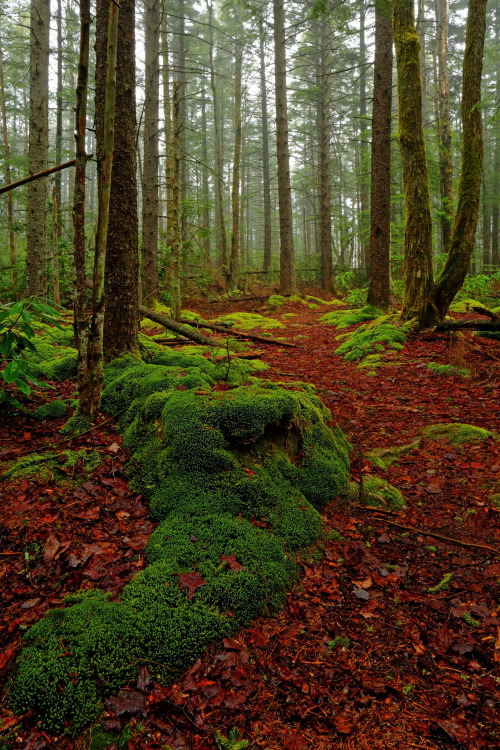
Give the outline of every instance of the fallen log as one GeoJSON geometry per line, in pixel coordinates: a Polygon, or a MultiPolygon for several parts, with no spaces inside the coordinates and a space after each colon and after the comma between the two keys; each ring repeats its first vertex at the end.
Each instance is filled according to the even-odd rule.
{"type": "MultiPolygon", "coordinates": [[[[171,318],[163,314],[140,305],[139,308],[140,315],[161,325],[165,328],[174,332],[179,335],[194,341],[199,344],[214,347],[225,347],[224,341],[206,336],[198,331],[193,327],[187,328],[184,324],[176,322],[171,318]]],[[[193,326],[193,322],[189,321],[189,326],[193,326]]]]}
{"type": "Polygon", "coordinates": [[[235,330],[229,326],[225,326],[198,321],[191,321],[187,319],[181,319],[181,322],[199,328],[203,328],[217,332],[224,333],[237,337],[244,338],[263,343],[295,348],[295,344],[285,342],[269,337],[265,337],[260,335],[242,331],[235,330]]]}
{"type": "Polygon", "coordinates": [[[500,331],[500,319],[490,320],[485,321],[475,320],[451,321],[444,321],[438,324],[434,330],[439,331],[471,330],[497,332],[500,331]]]}

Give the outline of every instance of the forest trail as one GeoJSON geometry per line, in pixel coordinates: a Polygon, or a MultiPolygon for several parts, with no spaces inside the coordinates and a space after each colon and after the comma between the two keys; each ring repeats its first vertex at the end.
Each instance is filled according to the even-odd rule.
{"type": "MultiPolygon", "coordinates": [[[[317,323],[321,313],[299,304],[287,306],[287,315],[264,313],[284,321],[287,330],[273,331],[298,345],[293,349],[259,345],[260,357],[272,367],[262,378],[312,383],[353,445],[351,474],[359,482],[359,452],[363,457],[363,473],[382,476],[403,493],[408,507],[395,515],[330,503],[323,516],[331,532],[324,551],[304,562],[302,580],[288,595],[286,608],[275,618],[261,618],[237,637],[211,649],[184,677],[167,689],[149,685],[146,670],[121,700],[110,699],[104,725],[121,748],[215,748],[214,730],[226,737],[235,726],[252,747],[273,750],[351,750],[399,748],[498,748],[500,633],[499,600],[500,556],[488,550],[448,543],[427,535],[425,531],[500,549],[500,517],[489,497],[500,490],[500,443],[490,438],[481,443],[461,445],[426,438],[386,470],[372,466],[365,456],[371,449],[411,443],[424,426],[458,421],[500,432],[499,344],[467,335],[456,339],[446,334],[410,337],[406,346],[372,377],[335,354],[337,329],[317,323]],[[471,377],[437,375],[426,366],[429,361],[471,370],[471,377]],[[130,735],[118,735],[130,718],[130,735]],[[421,530],[411,533],[392,523],[421,530]]],[[[23,628],[84,584],[105,588],[115,595],[145,562],[141,552],[153,527],[143,501],[128,490],[123,474],[125,455],[109,423],[71,443],[72,448],[96,451],[104,461],[81,486],[72,485],[71,470],[62,467],[68,481],[62,486],[48,475],[34,486],[23,478],[1,488],[5,498],[0,511],[2,589],[8,592],[0,619],[0,668],[7,668],[14,658],[23,628]]],[[[46,441],[47,446],[61,439],[56,433],[65,420],[40,423],[26,416],[1,425],[1,461],[46,441]]],[[[76,748],[105,746],[47,736],[27,720],[23,725],[5,712],[0,715],[1,736],[18,748],[76,748]]],[[[41,399],[68,397],[74,390],[74,384],[67,380],[41,399]]],[[[210,306],[210,317],[229,312],[226,306],[210,306]]],[[[238,309],[257,311],[254,303],[238,303],[238,309]]],[[[208,317],[206,306],[195,310],[208,317]]]]}

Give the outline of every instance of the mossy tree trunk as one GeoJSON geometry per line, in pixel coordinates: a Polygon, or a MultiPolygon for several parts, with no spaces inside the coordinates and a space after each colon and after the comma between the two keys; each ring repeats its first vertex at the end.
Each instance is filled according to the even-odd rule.
{"type": "MultiPolygon", "coordinates": [[[[4,82],[2,45],[0,38],[0,91],[2,115],[2,126],[4,154],[5,185],[11,185],[10,154],[8,140],[4,82]]],[[[11,191],[7,191],[7,210],[10,257],[12,268],[12,286],[16,290],[18,281],[16,259],[16,252],[14,236],[14,226],[13,205],[11,191]]]]}
{"type": "MultiPolygon", "coordinates": [[[[137,352],[139,288],[139,267],[136,158],[135,65],[135,0],[120,0],[120,18],[118,34],[118,47],[114,154],[104,283],[106,301],[104,335],[104,353],[107,360],[121,356],[125,351],[137,352]]],[[[108,14],[108,0],[97,0],[96,30],[96,132],[98,175],[101,171],[104,143],[104,102],[105,96],[108,14]]]]}
{"type": "Polygon", "coordinates": [[[466,31],[466,43],[463,67],[462,96],[462,155],[457,208],[454,220],[449,253],[445,265],[436,285],[433,302],[441,318],[445,316],[454,297],[462,286],[468,271],[473,251],[479,211],[483,151],[481,103],[481,82],[486,24],[486,12],[487,0],[469,0],[469,6],[466,31]]]}
{"type": "Polygon", "coordinates": [[[385,311],[390,308],[390,241],[391,237],[390,212],[391,145],[392,99],[393,38],[390,0],[375,0],[375,49],[372,126],[370,241],[370,276],[367,302],[385,311]]]}
{"type": "Polygon", "coordinates": [[[402,161],[405,202],[405,256],[404,277],[405,285],[402,314],[404,320],[418,318],[420,325],[425,325],[433,321],[431,302],[433,287],[432,242],[432,224],[428,175],[422,117],[422,90],[420,72],[420,46],[415,26],[413,0],[394,0],[393,11],[393,25],[397,64],[398,92],[399,140],[402,161]]]}
{"type": "Polygon", "coordinates": [[[447,71],[449,4],[448,0],[436,0],[436,18],[439,79],[438,96],[439,123],[438,136],[440,179],[441,210],[440,214],[441,234],[441,252],[447,254],[450,248],[452,224],[453,220],[453,166],[452,137],[450,119],[448,75],[447,71]]]}
{"type": "Polygon", "coordinates": [[[272,232],[271,209],[271,185],[269,159],[269,136],[266,79],[265,56],[265,38],[264,21],[261,14],[259,21],[259,47],[260,63],[259,67],[260,77],[261,114],[262,134],[263,203],[264,215],[264,235],[263,258],[263,269],[267,274],[271,270],[272,252],[272,232]]]}

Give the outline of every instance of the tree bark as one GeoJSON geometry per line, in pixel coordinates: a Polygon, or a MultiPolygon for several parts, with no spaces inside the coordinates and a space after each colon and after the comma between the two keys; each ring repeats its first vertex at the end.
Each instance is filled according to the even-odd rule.
{"type": "Polygon", "coordinates": [[[421,326],[429,323],[430,304],[433,287],[432,242],[432,225],[428,175],[422,119],[422,92],[420,74],[420,47],[414,21],[413,0],[394,0],[393,13],[393,26],[397,65],[398,89],[399,142],[402,161],[405,202],[405,259],[404,276],[405,284],[402,313],[403,320],[417,318],[421,326]]]}
{"type": "Polygon", "coordinates": [[[242,121],[241,107],[242,103],[242,67],[243,51],[242,32],[241,9],[237,0],[235,6],[236,22],[237,26],[235,48],[234,108],[234,152],[231,195],[232,217],[231,245],[230,266],[229,270],[230,276],[230,289],[233,290],[237,287],[239,258],[239,211],[241,167],[242,121]]]}
{"type": "Polygon", "coordinates": [[[388,310],[390,306],[390,260],[391,218],[390,201],[392,96],[393,39],[390,0],[375,0],[375,51],[373,97],[371,171],[370,254],[370,279],[367,302],[380,309],[388,310]]]}
{"type": "Polygon", "coordinates": [[[171,247],[173,240],[173,229],[174,225],[172,213],[173,207],[173,155],[172,132],[171,100],[170,87],[170,70],[168,37],[166,4],[164,0],[163,4],[162,15],[161,36],[163,71],[162,79],[163,85],[163,92],[166,154],[165,161],[166,187],[166,212],[167,226],[166,241],[167,247],[171,247]]]}
{"type": "MultiPolygon", "coordinates": [[[[62,160],[63,113],[63,63],[62,20],[62,7],[61,0],[57,0],[57,82],[56,105],[56,129],[55,158],[56,164],[60,164],[62,160]]],[[[62,185],[61,174],[57,173],[55,179],[55,188],[56,194],[55,201],[58,209],[57,218],[57,229],[58,237],[61,237],[62,223],[62,185]]]]}
{"type": "Polygon", "coordinates": [[[487,0],[469,0],[469,5],[466,30],[466,42],[463,67],[462,96],[462,155],[457,208],[454,220],[449,254],[442,272],[436,284],[433,302],[441,318],[445,316],[454,297],[462,286],[469,268],[473,250],[478,219],[483,155],[481,101],[481,82],[486,24],[486,10],[487,0]]]}
{"type": "Polygon", "coordinates": [[[438,141],[439,151],[441,210],[440,218],[441,230],[441,252],[447,254],[450,246],[453,217],[453,168],[452,137],[450,121],[449,96],[447,66],[448,49],[447,44],[449,13],[449,0],[435,0],[436,16],[439,81],[438,97],[439,111],[439,137],[438,141]]]}
{"type": "Polygon", "coordinates": [[[366,94],[366,70],[365,63],[366,53],[365,30],[365,17],[366,11],[365,0],[360,0],[360,60],[359,89],[360,101],[359,105],[360,139],[359,149],[360,157],[360,169],[359,180],[361,213],[359,219],[360,264],[361,268],[367,267],[369,251],[369,228],[370,224],[368,191],[369,183],[367,175],[368,169],[368,128],[366,94]]]}
{"type": "MultiPolygon", "coordinates": [[[[10,157],[8,139],[7,122],[3,66],[3,60],[2,47],[0,38],[0,90],[2,114],[2,125],[4,152],[4,166],[6,186],[11,184],[10,157]]],[[[17,289],[18,278],[16,260],[16,253],[14,235],[13,206],[11,192],[7,192],[7,210],[8,226],[10,257],[12,269],[12,284],[14,289],[17,289]]]]}
{"type": "MultiPolygon", "coordinates": [[[[104,353],[107,360],[117,357],[128,351],[137,352],[139,273],[136,163],[135,62],[135,0],[120,0],[120,17],[118,35],[117,79],[115,121],[114,164],[112,175],[109,222],[108,226],[104,293],[106,298],[104,336],[104,353]]],[[[108,19],[108,0],[97,0],[96,51],[96,134],[98,169],[100,175],[104,154],[104,105],[106,81],[107,31],[108,19]]]]}
{"type": "Polygon", "coordinates": [[[264,222],[263,270],[268,273],[271,269],[272,255],[271,201],[271,186],[269,160],[269,134],[267,100],[265,58],[265,35],[263,19],[261,15],[259,23],[260,78],[262,143],[263,194],[264,222]]]}
{"type": "Polygon", "coordinates": [[[60,290],[59,267],[59,250],[58,246],[59,242],[58,220],[59,216],[58,212],[57,195],[56,187],[54,186],[52,193],[52,205],[53,209],[52,216],[52,277],[53,299],[54,303],[58,306],[60,305],[60,290]]]}
{"type": "Polygon", "coordinates": [[[173,86],[172,127],[173,162],[172,201],[172,220],[173,224],[171,254],[171,274],[170,272],[172,318],[176,321],[180,321],[181,311],[181,288],[180,284],[181,264],[180,208],[180,198],[181,194],[180,179],[179,129],[180,125],[179,118],[179,97],[180,87],[178,82],[174,82],[173,86]]]}
{"type": "MultiPolygon", "coordinates": [[[[50,10],[49,0],[31,0],[31,45],[30,90],[29,141],[29,158],[30,172],[35,173],[46,169],[48,153],[48,93],[50,10]]],[[[47,251],[47,221],[46,217],[47,187],[45,179],[29,182],[27,210],[26,279],[26,294],[41,297],[47,297],[47,275],[46,271],[47,251]]]]}
{"type": "MultiPolygon", "coordinates": [[[[500,210],[499,206],[500,186],[500,129],[496,125],[493,167],[492,192],[493,200],[491,211],[492,220],[491,249],[491,263],[494,268],[498,269],[500,258],[499,252],[500,248],[500,210]]],[[[497,7],[495,17],[495,36],[496,48],[500,49],[500,8],[497,7]]],[[[497,64],[496,71],[496,102],[500,101],[500,65],[497,64]]]]}
{"type": "Polygon", "coordinates": [[[332,248],[331,199],[331,186],[330,171],[331,167],[330,144],[331,135],[330,88],[330,49],[331,39],[329,21],[329,8],[327,4],[326,11],[321,20],[321,51],[319,75],[320,85],[320,96],[318,125],[320,185],[319,192],[319,232],[321,284],[324,291],[332,291],[332,248]]]}
{"type": "Polygon", "coordinates": [[[205,263],[208,268],[210,260],[210,197],[208,175],[208,154],[207,131],[206,108],[205,88],[202,94],[202,157],[203,161],[202,170],[203,216],[203,231],[204,233],[203,246],[205,253],[205,263]]]}
{"type": "Polygon", "coordinates": [[[427,102],[426,97],[427,79],[427,75],[425,55],[425,0],[418,0],[418,12],[416,26],[418,36],[420,45],[420,71],[422,87],[422,119],[425,128],[427,117],[427,102]]]}
{"type": "Polygon", "coordinates": [[[147,0],[145,8],[145,87],[143,165],[142,186],[142,237],[141,260],[141,282],[142,300],[153,307],[158,295],[158,273],[157,266],[158,244],[158,216],[159,212],[158,189],[158,158],[159,102],[159,50],[160,16],[159,0],[147,0]]]}
{"type": "Polygon", "coordinates": [[[209,28],[209,48],[210,76],[212,95],[212,102],[214,118],[214,131],[216,155],[217,187],[217,212],[219,220],[220,263],[222,267],[226,267],[228,262],[227,244],[224,211],[223,162],[222,143],[221,138],[217,100],[217,91],[214,60],[213,25],[213,8],[212,3],[207,1],[208,18],[209,28]]]}
{"type": "Polygon", "coordinates": [[[486,171],[483,163],[482,178],[482,260],[483,272],[489,267],[491,260],[491,209],[490,198],[488,191],[486,177],[486,171]]]}
{"type": "Polygon", "coordinates": [[[296,288],[294,257],[293,234],[293,223],[290,176],[286,74],[286,46],[284,0],[273,0],[275,60],[276,127],[279,213],[280,233],[280,290],[282,294],[291,294],[296,288]]]}

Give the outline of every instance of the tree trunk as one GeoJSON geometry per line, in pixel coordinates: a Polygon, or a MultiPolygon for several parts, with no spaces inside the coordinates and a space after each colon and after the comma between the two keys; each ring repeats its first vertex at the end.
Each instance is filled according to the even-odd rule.
{"type": "Polygon", "coordinates": [[[213,8],[212,3],[207,1],[207,5],[209,24],[209,43],[210,75],[212,95],[212,102],[214,118],[214,129],[216,156],[217,206],[217,212],[219,220],[220,248],[220,262],[222,267],[226,267],[228,262],[227,244],[224,213],[223,160],[222,147],[217,100],[217,92],[214,61],[213,42],[213,8]]]}
{"type": "Polygon", "coordinates": [[[172,213],[173,207],[173,155],[172,132],[171,100],[170,89],[170,71],[166,5],[163,1],[162,16],[161,35],[163,71],[163,96],[164,106],[165,140],[166,154],[165,161],[166,183],[166,214],[167,226],[166,241],[167,247],[171,247],[173,240],[173,229],[174,225],[172,213]]]}
{"type": "MultiPolygon", "coordinates": [[[[30,77],[29,154],[29,168],[32,173],[46,169],[48,153],[48,93],[50,10],[49,0],[31,0],[31,54],[30,77]]],[[[26,273],[26,294],[41,297],[47,297],[47,276],[46,271],[47,249],[47,222],[46,218],[47,188],[45,180],[37,180],[30,183],[28,189],[27,218],[26,273]]]]}
{"type": "Polygon", "coordinates": [[[180,129],[179,114],[179,95],[180,87],[178,82],[174,82],[173,87],[172,125],[173,145],[173,178],[172,187],[173,191],[172,208],[172,214],[173,228],[172,237],[173,243],[171,249],[171,301],[172,318],[179,323],[181,315],[181,288],[180,284],[181,262],[180,210],[180,197],[181,193],[180,180],[179,127],[180,129]]]}
{"type": "MultiPolygon", "coordinates": [[[[186,54],[185,11],[185,0],[179,0],[178,11],[178,29],[177,70],[176,77],[179,84],[179,154],[180,162],[179,166],[180,198],[181,207],[184,207],[187,196],[187,172],[186,149],[186,138],[187,120],[186,116],[187,106],[187,101],[186,94],[187,90],[186,69],[186,54]]],[[[179,219],[181,236],[186,237],[188,226],[188,218],[186,210],[181,210],[179,219]]]]}
{"type": "Polygon", "coordinates": [[[449,0],[435,0],[436,14],[438,62],[439,78],[439,93],[438,97],[439,109],[439,138],[438,142],[439,150],[440,176],[441,211],[440,219],[441,227],[441,252],[447,254],[450,246],[453,217],[453,169],[452,138],[450,120],[447,62],[448,51],[447,46],[448,23],[449,17],[449,0]]]}
{"type": "Polygon", "coordinates": [[[143,167],[142,186],[142,237],[141,260],[141,281],[142,301],[153,308],[158,295],[158,273],[157,266],[158,244],[158,216],[159,212],[158,191],[158,158],[159,102],[159,49],[160,15],[159,0],[147,0],[145,8],[145,85],[143,167]]]}
{"type": "Polygon", "coordinates": [[[205,88],[202,94],[202,157],[203,161],[202,170],[203,215],[203,226],[204,236],[203,245],[205,252],[205,262],[207,268],[209,266],[210,258],[210,197],[208,175],[208,153],[207,132],[206,107],[205,88]]]}
{"type": "Polygon", "coordinates": [[[486,178],[486,172],[483,163],[482,178],[482,260],[483,272],[489,268],[491,260],[491,210],[490,197],[488,193],[486,178]]]}
{"type": "MultiPolygon", "coordinates": [[[[118,39],[117,77],[115,123],[114,164],[112,175],[109,222],[108,226],[104,293],[106,298],[104,336],[104,353],[107,360],[117,357],[128,351],[137,351],[139,273],[136,163],[135,62],[135,47],[134,0],[121,0],[118,39]]],[[[105,98],[108,10],[108,0],[97,0],[96,53],[96,134],[98,169],[100,175],[104,154],[104,102],[105,98]]]]}
{"type": "Polygon", "coordinates": [[[263,269],[267,274],[271,270],[272,252],[271,206],[271,188],[269,158],[269,138],[266,84],[265,51],[264,47],[265,41],[264,22],[261,16],[259,30],[260,60],[261,116],[262,130],[262,145],[263,191],[264,225],[263,269]]]}
{"type": "Polygon", "coordinates": [[[425,0],[418,0],[418,12],[416,25],[420,46],[420,71],[422,87],[422,119],[425,128],[427,117],[427,102],[426,97],[427,79],[427,75],[425,55],[425,0]]]}
{"type": "Polygon", "coordinates": [[[432,225],[428,176],[422,118],[422,94],[420,74],[420,47],[414,21],[413,0],[394,0],[393,25],[398,77],[399,142],[402,160],[405,203],[405,266],[404,270],[405,284],[402,313],[404,321],[417,317],[420,325],[428,324],[429,308],[433,287],[432,244],[432,225]]]}
{"type": "Polygon", "coordinates": [[[332,231],[331,218],[330,141],[331,137],[330,112],[330,49],[331,39],[329,21],[329,9],[328,5],[321,21],[321,52],[319,76],[320,84],[320,96],[318,126],[320,186],[319,193],[319,233],[321,284],[324,291],[332,291],[332,231]]]}
{"type": "Polygon", "coordinates": [[[293,239],[293,222],[290,177],[287,100],[286,73],[286,46],[284,0],[273,0],[275,59],[276,126],[279,212],[280,232],[280,290],[282,294],[291,294],[296,288],[293,239]]]}
{"type": "Polygon", "coordinates": [[[373,97],[371,171],[370,254],[370,278],[367,302],[382,310],[388,310],[390,306],[390,254],[391,224],[390,201],[392,94],[393,39],[390,3],[386,0],[375,0],[375,51],[373,97]]]}
{"type": "Polygon", "coordinates": [[[369,168],[367,143],[369,138],[368,129],[366,94],[366,71],[365,62],[366,54],[365,31],[365,0],[360,0],[360,63],[359,84],[360,102],[359,106],[360,124],[360,171],[359,180],[361,213],[359,219],[360,263],[361,268],[367,267],[369,251],[369,229],[370,225],[368,191],[369,184],[367,173],[369,168]]]}
{"type": "MultiPolygon", "coordinates": [[[[57,0],[57,82],[56,105],[56,127],[55,158],[56,164],[60,164],[62,160],[63,115],[63,70],[62,59],[63,55],[62,28],[62,7],[61,0],[57,0]]],[[[55,201],[58,209],[57,220],[57,229],[58,237],[61,237],[62,223],[62,178],[61,173],[57,173],[55,179],[55,201]]]]}
{"type": "Polygon", "coordinates": [[[73,215],[74,239],[74,259],[76,278],[76,288],[74,310],[76,345],[78,353],[78,389],[80,400],[80,410],[85,414],[90,414],[91,393],[88,375],[89,365],[89,332],[86,303],[85,213],[86,165],[88,159],[85,141],[87,121],[87,98],[89,55],[89,39],[91,19],[90,10],[90,0],[80,0],[80,47],[76,96],[76,122],[75,126],[76,158],[73,215]]]}
{"type": "MultiPolygon", "coordinates": [[[[500,210],[499,206],[500,194],[500,131],[497,123],[495,131],[495,138],[493,168],[492,191],[493,201],[491,210],[492,220],[491,253],[491,263],[494,269],[498,269],[500,258],[499,252],[500,246],[500,210]]],[[[500,49],[500,8],[497,7],[495,17],[495,35],[496,49],[500,49]]],[[[500,65],[496,65],[496,94],[495,98],[496,102],[500,102],[500,65]]]]}
{"type": "Polygon", "coordinates": [[[463,67],[462,96],[462,155],[457,208],[454,220],[449,254],[445,265],[436,285],[433,301],[441,319],[445,316],[454,297],[462,286],[469,268],[473,250],[478,219],[483,155],[481,101],[481,82],[486,24],[486,10],[487,0],[469,0],[469,5],[466,30],[466,42],[463,67]]]}
{"type": "Polygon", "coordinates": [[[237,26],[235,48],[234,108],[234,151],[231,198],[232,214],[231,248],[230,265],[230,290],[236,289],[238,280],[239,250],[239,211],[240,187],[242,127],[241,105],[242,101],[242,64],[243,52],[241,10],[238,0],[235,5],[236,21],[237,26]]]}
{"type": "MultiPolygon", "coordinates": [[[[11,185],[10,156],[8,140],[7,121],[5,97],[2,48],[0,39],[0,90],[2,114],[2,125],[4,152],[4,162],[5,180],[7,185],[11,185]]],[[[14,235],[13,206],[11,192],[7,192],[7,210],[10,256],[12,271],[12,286],[16,290],[18,281],[14,235]]]]}
{"type": "Polygon", "coordinates": [[[52,276],[53,298],[54,303],[58,306],[60,305],[60,291],[59,268],[59,255],[58,242],[59,238],[58,225],[58,215],[57,192],[55,186],[52,191],[52,204],[53,208],[52,217],[52,276]]]}

